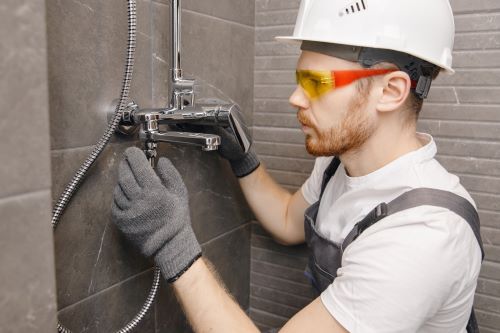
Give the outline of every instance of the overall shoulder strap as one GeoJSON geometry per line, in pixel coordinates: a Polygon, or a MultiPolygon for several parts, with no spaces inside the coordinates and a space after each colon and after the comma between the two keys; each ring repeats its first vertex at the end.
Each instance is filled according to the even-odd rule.
{"type": "Polygon", "coordinates": [[[374,209],[361,221],[356,225],[343,242],[342,249],[345,249],[351,243],[365,230],[382,219],[392,214],[415,207],[426,205],[441,207],[449,210],[462,217],[468,223],[472,230],[480,247],[483,260],[484,256],[483,244],[480,233],[480,223],[478,213],[472,204],[466,199],[452,192],[428,188],[416,188],[405,193],[388,203],[381,203],[374,209]]]}
{"type": "Polygon", "coordinates": [[[329,165],[324,172],[322,182],[320,195],[319,199],[320,201],[322,197],[328,183],[332,177],[333,177],[337,170],[340,164],[341,163],[339,158],[335,156],[329,165]]]}

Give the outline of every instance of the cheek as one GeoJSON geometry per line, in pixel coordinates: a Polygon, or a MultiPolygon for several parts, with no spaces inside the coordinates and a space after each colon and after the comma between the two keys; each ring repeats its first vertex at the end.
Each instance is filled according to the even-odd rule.
{"type": "Polygon", "coordinates": [[[348,108],[348,99],[341,95],[335,94],[328,94],[314,102],[311,106],[312,113],[314,114],[314,120],[316,124],[319,129],[330,129],[337,126],[345,116],[346,112],[348,108]]]}

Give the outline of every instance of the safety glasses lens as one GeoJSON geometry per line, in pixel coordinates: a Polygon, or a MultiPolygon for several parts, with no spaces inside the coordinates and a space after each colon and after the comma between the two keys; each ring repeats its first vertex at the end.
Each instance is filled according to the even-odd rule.
{"type": "Polygon", "coordinates": [[[333,82],[331,72],[327,72],[306,70],[296,71],[296,76],[297,84],[301,86],[307,94],[309,98],[316,98],[327,92],[333,88],[333,82]]]}

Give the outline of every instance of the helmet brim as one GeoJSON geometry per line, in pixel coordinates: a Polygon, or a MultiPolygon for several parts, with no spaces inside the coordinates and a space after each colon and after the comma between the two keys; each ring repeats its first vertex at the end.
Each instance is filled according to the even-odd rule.
{"type": "MultiPolygon", "coordinates": [[[[276,36],[275,39],[279,42],[298,45],[303,41],[310,41],[317,42],[332,43],[332,41],[321,40],[308,38],[304,38],[292,36],[276,36]]],[[[436,65],[443,69],[443,72],[449,75],[453,75],[456,71],[452,68],[447,66],[441,65],[436,65]]],[[[409,53],[411,55],[426,61],[432,62],[418,55],[409,53]]],[[[366,45],[354,45],[352,46],[365,47],[372,47],[374,46],[366,45]]],[[[340,42],[339,44],[345,44],[340,42]]]]}

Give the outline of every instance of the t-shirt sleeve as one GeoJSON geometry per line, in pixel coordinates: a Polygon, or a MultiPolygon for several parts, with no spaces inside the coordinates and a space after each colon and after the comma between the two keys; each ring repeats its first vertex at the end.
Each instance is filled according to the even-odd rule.
{"type": "MultiPolygon", "coordinates": [[[[449,294],[454,280],[460,281],[464,265],[457,260],[456,254],[451,248],[446,233],[434,231],[432,225],[412,224],[411,220],[407,225],[401,225],[369,232],[369,229],[347,248],[343,255],[342,266],[338,271],[338,276],[334,281],[321,295],[322,302],[335,319],[351,333],[389,332],[417,332],[422,325],[439,310],[449,294]]],[[[378,223],[390,224],[394,221],[388,219],[378,223]]]]}
{"type": "Polygon", "coordinates": [[[302,193],[306,201],[311,205],[315,203],[319,198],[323,176],[324,172],[334,157],[320,157],[316,158],[313,170],[309,178],[304,183],[301,188],[302,193]]]}

